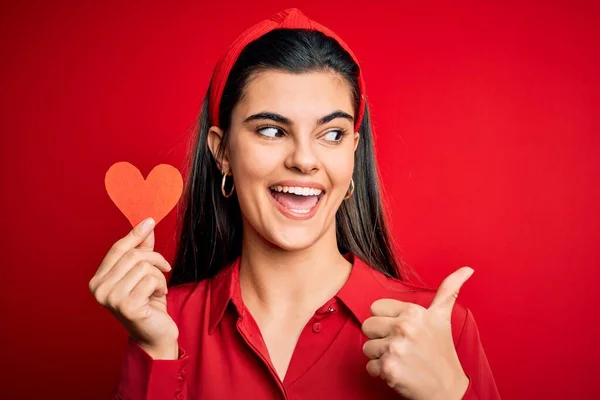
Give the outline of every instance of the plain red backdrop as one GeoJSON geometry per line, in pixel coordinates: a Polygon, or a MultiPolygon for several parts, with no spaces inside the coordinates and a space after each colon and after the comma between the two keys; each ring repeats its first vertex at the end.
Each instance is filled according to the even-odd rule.
{"type": "MultiPolygon", "coordinates": [[[[296,6],[343,37],[361,60],[376,128],[378,158],[393,217],[393,234],[406,259],[432,287],[461,265],[470,265],[477,271],[461,292],[461,302],[473,310],[501,393],[505,399],[590,399],[599,397],[598,377],[600,356],[598,314],[600,208],[599,53],[599,4],[575,2],[430,2],[266,1],[258,3],[220,1],[206,4],[196,1],[167,5],[163,2],[3,2],[0,12],[0,111],[2,196],[1,273],[1,398],[107,398],[114,382],[127,335],[114,318],[95,303],[86,286],[109,246],[131,228],[104,192],[103,176],[111,164],[124,160],[137,164],[145,175],[158,163],[169,163],[181,169],[189,134],[216,60],[230,42],[246,27],[284,8],[296,6]]],[[[157,251],[173,259],[175,211],[157,227],[157,251]]]]}

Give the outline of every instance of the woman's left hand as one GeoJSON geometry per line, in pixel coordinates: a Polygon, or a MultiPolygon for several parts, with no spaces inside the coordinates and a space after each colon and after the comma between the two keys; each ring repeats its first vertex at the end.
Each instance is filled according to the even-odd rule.
{"type": "Polygon", "coordinates": [[[372,317],[368,318],[362,326],[363,333],[370,339],[364,344],[363,351],[370,360],[367,364],[367,371],[371,376],[380,377],[401,395],[409,399],[446,400],[460,400],[468,387],[469,381],[463,370],[454,346],[451,327],[451,313],[459,291],[463,284],[469,279],[473,272],[471,268],[463,267],[448,276],[441,284],[429,308],[414,304],[391,299],[381,299],[374,302],[371,307],[372,317]]]}

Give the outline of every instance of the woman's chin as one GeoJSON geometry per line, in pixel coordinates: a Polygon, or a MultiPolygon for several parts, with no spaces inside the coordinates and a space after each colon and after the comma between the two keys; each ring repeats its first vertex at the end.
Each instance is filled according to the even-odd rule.
{"type": "Polygon", "coordinates": [[[270,241],[279,248],[286,251],[297,251],[306,249],[312,246],[319,238],[318,232],[313,232],[306,229],[283,229],[276,232],[271,232],[270,241]]]}

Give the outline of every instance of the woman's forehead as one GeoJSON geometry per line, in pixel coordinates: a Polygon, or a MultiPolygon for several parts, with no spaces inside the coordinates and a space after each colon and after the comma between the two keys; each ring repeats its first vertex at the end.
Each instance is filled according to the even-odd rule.
{"type": "Polygon", "coordinates": [[[354,116],[353,101],[350,85],[337,73],[326,71],[299,73],[292,73],[274,70],[267,70],[258,73],[250,79],[236,108],[239,117],[243,119],[250,115],[265,111],[274,112],[285,116],[293,120],[310,119],[317,119],[333,111],[340,110],[354,116]]]}

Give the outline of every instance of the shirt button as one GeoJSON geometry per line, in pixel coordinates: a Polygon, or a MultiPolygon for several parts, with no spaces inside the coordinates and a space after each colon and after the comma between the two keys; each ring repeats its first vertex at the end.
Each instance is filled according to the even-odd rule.
{"type": "Polygon", "coordinates": [[[318,333],[320,332],[322,328],[321,324],[317,322],[318,323],[314,323],[312,329],[314,333],[318,333]]]}

